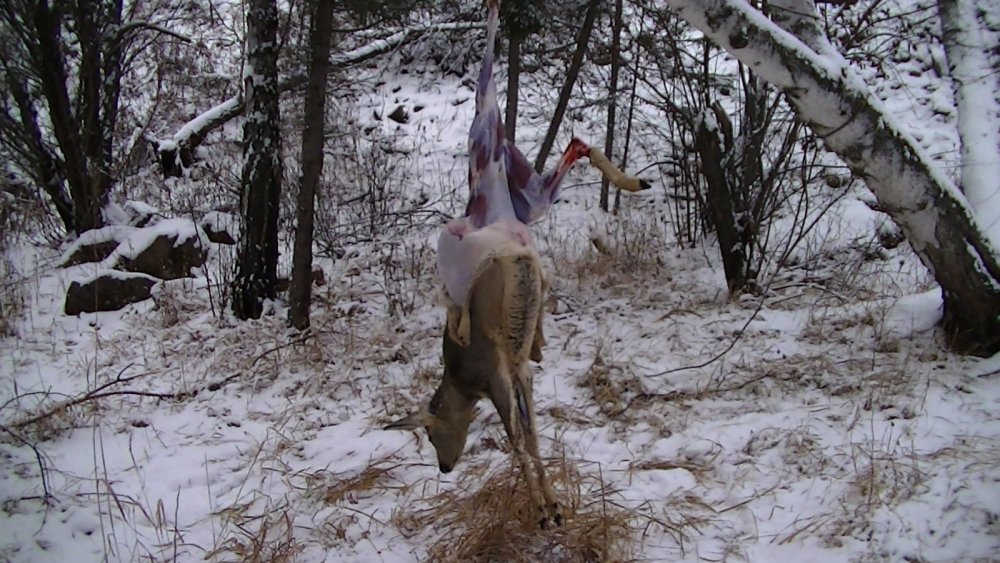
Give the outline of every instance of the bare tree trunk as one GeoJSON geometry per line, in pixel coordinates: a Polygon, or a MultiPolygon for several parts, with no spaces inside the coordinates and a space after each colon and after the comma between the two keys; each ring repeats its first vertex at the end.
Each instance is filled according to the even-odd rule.
{"type": "Polygon", "coordinates": [[[24,79],[17,75],[17,71],[9,67],[4,60],[8,88],[18,108],[21,130],[19,135],[27,146],[32,175],[51,200],[67,232],[76,232],[74,203],[64,188],[64,179],[56,156],[45,143],[41,129],[38,123],[38,116],[24,79]]]}
{"type": "MultiPolygon", "coordinates": [[[[8,91],[16,103],[20,126],[13,129],[9,105],[1,110],[0,138],[17,156],[17,163],[24,169],[30,169],[40,188],[48,194],[68,231],[81,232],[104,225],[103,212],[115,181],[114,152],[123,74],[143,50],[157,45],[156,37],[160,35],[189,40],[158,23],[137,20],[123,23],[125,0],[106,0],[99,2],[88,0],[7,0],[0,11],[0,48],[8,91]]],[[[134,2],[129,5],[131,15],[142,18],[134,13],[134,2]]]]}
{"type": "Polygon", "coordinates": [[[240,319],[259,318],[263,311],[263,299],[274,298],[278,252],[277,227],[281,178],[279,97],[277,78],[277,52],[276,33],[278,25],[276,0],[249,0],[247,20],[248,24],[247,69],[245,73],[245,96],[248,112],[244,125],[244,162],[242,182],[241,209],[244,227],[237,258],[235,279],[233,283],[233,312],[240,319]]]}
{"type": "Polygon", "coordinates": [[[740,197],[731,191],[724,160],[727,153],[733,149],[731,137],[726,147],[722,126],[717,120],[729,120],[719,107],[714,113],[706,107],[698,124],[695,142],[701,163],[701,171],[705,178],[707,188],[706,203],[717,237],[725,274],[730,295],[735,295],[742,291],[747,282],[745,242],[736,218],[738,212],[743,211],[739,207],[740,197]]]}
{"type": "Polygon", "coordinates": [[[302,136],[302,173],[297,201],[297,221],[293,254],[293,267],[289,293],[289,325],[302,331],[310,326],[312,252],[316,190],[323,168],[323,155],[326,89],[331,43],[333,0],[317,0],[313,9],[310,37],[310,64],[304,111],[304,122],[302,136]]]}
{"type": "MultiPolygon", "coordinates": [[[[101,226],[100,204],[90,201],[89,175],[81,131],[81,125],[74,115],[67,88],[67,74],[62,53],[62,14],[58,7],[50,8],[47,2],[41,0],[35,7],[31,20],[37,32],[38,43],[33,56],[35,65],[39,72],[42,90],[48,106],[53,133],[62,152],[66,178],[70,188],[70,194],[74,202],[74,225],[78,233],[101,226]]],[[[80,60],[82,68],[86,61],[80,60]]],[[[81,68],[81,74],[86,72],[81,68]]]]}
{"type": "Polygon", "coordinates": [[[1000,197],[1000,71],[1000,48],[1000,29],[992,29],[984,20],[992,0],[938,0],[938,9],[947,59],[957,111],[959,137],[962,145],[961,187],[993,245],[1000,245],[1000,206],[989,203],[1000,197]]]}
{"type": "MultiPolygon", "coordinates": [[[[72,226],[77,233],[103,226],[102,209],[107,202],[113,181],[111,169],[114,125],[117,118],[123,43],[113,40],[113,33],[120,27],[122,5],[120,1],[95,3],[85,1],[49,3],[44,1],[18,5],[25,13],[7,12],[3,15],[12,24],[19,18],[31,28],[34,40],[22,44],[29,56],[31,69],[37,76],[47,107],[53,135],[62,155],[63,169],[62,175],[69,187],[73,215],[72,226]],[[67,63],[66,44],[71,41],[80,56],[71,64],[67,63]],[[69,67],[76,79],[75,90],[71,100],[69,67]],[[68,10],[72,15],[72,25],[63,24],[68,10]]],[[[64,202],[54,199],[60,216],[66,211],[64,202]]],[[[47,150],[42,146],[37,158],[44,159],[47,150]]],[[[23,122],[27,108],[19,104],[23,122]]],[[[46,189],[52,196],[51,186],[46,189]]]]}
{"type": "MultiPolygon", "coordinates": [[[[122,28],[124,0],[112,0],[105,2],[105,9],[109,11],[104,16],[102,23],[103,30],[101,63],[102,67],[102,88],[100,101],[102,145],[101,149],[103,196],[106,200],[111,191],[114,178],[113,174],[115,129],[118,123],[122,76],[124,72],[125,45],[122,37],[115,35],[122,28]]],[[[84,4],[91,4],[85,0],[84,4]]]]}
{"type": "MultiPolygon", "coordinates": [[[[620,53],[623,4],[622,0],[615,0],[615,6],[612,26],[611,73],[609,91],[606,135],[604,153],[608,158],[613,160],[613,147],[615,135],[619,73],[621,60],[620,53]]],[[[609,208],[609,181],[606,177],[602,177],[599,205],[602,210],[607,212],[609,208]]]]}
{"type": "Polygon", "coordinates": [[[863,83],[842,58],[833,57],[829,42],[807,31],[797,38],[768,20],[746,3],[732,0],[666,0],[666,4],[765,79],[784,91],[801,118],[862,178],[906,236],[910,244],[941,286],[944,304],[943,329],[950,343],[958,352],[989,356],[1000,350],[1000,261],[959,190],[940,173],[908,136],[901,132],[881,109],[863,83]]]}
{"type": "Polygon", "coordinates": [[[522,40],[520,34],[514,33],[509,35],[508,58],[508,74],[505,113],[505,130],[506,138],[512,141],[515,139],[516,127],[516,123],[518,112],[519,82],[521,66],[520,61],[520,51],[522,40]]]}
{"type": "Polygon", "coordinates": [[[600,3],[600,0],[590,0],[587,7],[585,18],[577,38],[576,47],[562,87],[554,114],[535,160],[535,168],[539,173],[543,171],[546,161],[554,143],[555,138],[568,105],[570,97],[585,55],[600,3]]]}

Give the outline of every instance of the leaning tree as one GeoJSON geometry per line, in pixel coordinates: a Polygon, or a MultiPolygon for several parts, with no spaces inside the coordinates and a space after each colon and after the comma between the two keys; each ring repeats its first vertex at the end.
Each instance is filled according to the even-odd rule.
{"type": "Polygon", "coordinates": [[[667,5],[735,57],[755,69],[758,75],[783,91],[803,121],[865,182],[878,199],[881,207],[899,227],[918,256],[940,285],[944,304],[943,326],[947,339],[956,351],[986,356],[1000,351],[1000,258],[962,191],[937,169],[912,138],[897,126],[848,62],[841,57],[820,28],[813,0],[785,0],[769,2],[771,18],[741,0],[664,0],[667,5]]]}

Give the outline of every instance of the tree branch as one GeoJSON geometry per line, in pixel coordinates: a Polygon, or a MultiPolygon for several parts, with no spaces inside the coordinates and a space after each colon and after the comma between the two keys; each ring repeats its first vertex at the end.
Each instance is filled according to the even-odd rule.
{"type": "MultiPolygon", "coordinates": [[[[245,108],[243,96],[234,96],[191,120],[183,126],[167,141],[159,140],[156,148],[160,156],[161,165],[166,176],[179,176],[182,168],[177,165],[177,158],[183,166],[189,166],[194,160],[194,151],[210,133],[222,126],[232,119],[242,114],[245,108]]],[[[329,64],[330,71],[348,68],[359,64],[395,49],[428,33],[443,31],[465,31],[483,28],[483,23],[451,22],[405,29],[361,47],[331,57],[329,64]]],[[[287,78],[278,84],[279,93],[284,93],[305,86],[308,77],[304,74],[298,74],[287,78]]]]}
{"type": "Polygon", "coordinates": [[[181,41],[188,43],[192,42],[191,38],[180,33],[169,29],[153,22],[142,21],[127,23],[119,27],[113,39],[112,44],[115,48],[127,40],[130,34],[142,31],[153,31],[159,34],[173,37],[181,41]]]}
{"type": "MultiPolygon", "coordinates": [[[[825,36],[816,36],[806,24],[801,38],[786,31],[745,2],[732,0],[664,0],[666,4],[739,60],[750,66],[760,76],[782,90],[802,120],[867,183],[941,287],[944,303],[943,327],[952,345],[961,352],[990,356],[1000,349],[1000,259],[960,191],[934,165],[911,136],[903,131],[875,98],[859,76],[841,56],[837,55],[825,36]]],[[[792,18],[791,23],[803,24],[803,20],[792,18]]]]}

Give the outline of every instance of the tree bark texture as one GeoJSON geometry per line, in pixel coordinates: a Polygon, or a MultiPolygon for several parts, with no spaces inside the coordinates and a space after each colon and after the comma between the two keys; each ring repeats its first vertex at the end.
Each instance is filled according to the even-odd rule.
{"type": "Polygon", "coordinates": [[[511,34],[509,39],[508,54],[508,69],[506,99],[505,110],[505,130],[506,138],[512,141],[515,139],[516,129],[516,123],[518,112],[518,105],[520,70],[520,51],[522,40],[519,34],[511,34]]]}
{"type": "Polygon", "coordinates": [[[726,151],[722,135],[715,117],[706,109],[698,125],[695,142],[707,188],[706,202],[712,224],[715,228],[728,287],[730,295],[736,295],[742,290],[747,281],[746,254],[744,250],[745,242],[737,225],[737,206],[740,199],[737,194],[732,193],[726,171],[725,159],[726,151]]]}
{"type": "Polygon", "coordinates": [[[569,103],[573,88],[579,73],[594,25],[600,3],[600,0],[591,0],[588,4],[585,18],[577,38],[576,45],[558,100],[557,105],[540,149],[536,157],[535,168],[540,174],[543,170],[549,154],[554,144],[556,135],[560,126],[569,103]]]}
{"type": "MultiPolygon", "coordinates": [[[[615,0],[615,5],[612,24],[611,66],[608,99],[607,121],[604,154],[613,160],[613,149],[615,134],[617,111],[618,105],[617,101],[619,74],[621,63],[620,51],[623,10],[623,0],[615,0]]],[[[609,210],[609,180],[602,176],[599,203],[600,209],[606,212],[609,210]]]]}
{"type": "Polygon", "coordinates": [[[78,234],[102,226],[101,209],[106,201],[107,193],[100,190],[110,187],[110,178],[106,181],[101,177],[108,172],[106,165],[100,159],[92,160],[94,149],[102,146],[98,135],[100,114],[100,93],[101,79],[99,49],[100,39],[93,28],[88,10],[78,7],[76,14],[87,13],[77,25],[80,52],[78,97],[80,101],[76,115],[67,89],[68,77],[63,52],[63,15],[61,11],[66,5],[51,6],[44,0],[35,5],[32,20],[38,37],[32,55],[34,65],[38,71],[44,97],[48,106],[53,132],[63,156],[65,173],[74,205],[74,226],[78,234]]]}
{"type": "MultiPolygon", "coordinates": [[[[24,69],[36,80],[47,110],[49,124],[61,157],[53,160],[55,152],[46,145],[43,137],[35,135],[38,124],[34,101],[17,101],[26,142],[30,147],[40,185],[51,198],[67,229],[80,233],[104,225],[102,213],[113,184],[112,166],[115,128],[120,91],[123,42],[114,39],[120,26],[123,6],[121,0],[97,3],[81,0],[51,3],[43,1],[14,3],[3,14],[5,25],[26,28],[28,33],[13,34],[5,39],[12,42],[9,52],[25,53],[24,69]],[[57,175],[36,168],[60,160],[62,169],[57,175]],[[68,184],[68,199],[65,190],[52,182],[68,184]],[[67,220],[67,212],[71,210],[73,220],[67,220]]],[[[13,65],[7,65],[7,83],[15,98],[29,90],[14,83],[22,79],[12,72],[13,65]]]]}
{"type": "Polygon", "coordinates": [[[0,54],[7,88],[20,116],[16,130],[8,127],[15,120],[5,106],[0,132],[6,145],[15,147],[17,164],[28,171],[41,189],[50,197],[67,231],[79,233],[104,225],[103,213],[115,181],[115,132],[118,119],[123,75],[138,53],[154,44],[138,38],[145,32],[173,35],[169,30],[142,20],[123,24],[124,0],[93,1],[89,0],[7,0],[0,11],[0,54]]]}
{"type": "Polygon", "coordinates": [[[1000,263],[959,190],[938,171],[910,137],[898,129],[873,98],[866,86],[842,59],[831,57],[826,39],[816,49],[807,46],[814,38],[800,39],[782,29],[745,3],[728,0],[666,0],[666,4],[769,82],[780,88],[803,120],[846,162],[855,174],[864,179],[883,207],[900,228],[923,263],[928,267],[941,287],[944,303],[943,330],[955,351],[986,356],[1000,351],[1000,263]]]}
{"type": "Polygon", "coordinates": [[[316,0],[313,10],[309,41],[310,47],[310,63],[304,111],[301,164],[302,172],[297,200],[297,220],[293,253],[293,267],[289,293],[289,325],[302,331],[310,326],[310,311],[312,271],[312,251],[314,224],[314,210],[317,187],[323,170],[323,155],[326,89],[331,43],[333,0],[316,0]]]}
{"type": "Polygon", "coordinates": [[[994,247],[1000,246],[1000,206],[994,203],[1000,196],[1000,46],[1000,28],[987,21],[991,0],[937,0],[938,10],[949,71],[957,113],[958,130],[961,147],[961,188],[994,247]]]}
{"type": "Polygon", "coordinates": [[[277,225],[281,179],[279,95],[277,77],[277,9],[275,0],[250,0],[247,17],[248,26],[247,67],[244,82],[248,112],[243,127],[244,164],[242,178],[241,211],[244,227],[238,253],[233,291],[233,312],[240,319],[259,318],[263,311],[263,299],[274,298],[278,255],[277,225]]]}

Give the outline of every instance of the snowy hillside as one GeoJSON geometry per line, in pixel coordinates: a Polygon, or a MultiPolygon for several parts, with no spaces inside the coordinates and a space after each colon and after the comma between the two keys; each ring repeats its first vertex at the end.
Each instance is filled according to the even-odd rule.
{"type": "MultiPolygon", "coordinates": [[[[466,198],[466,139],[476,93],[462,77],[437,75],[393,56],[351,72],[356,83],[375,86],[357,104],[332,110],[377,142],[337,139],[337,154],[386,155],[379,166],[399,169],[384,200],[386,221],[416,209],[389,229],[332,202],[322,213],[339,227],[318,243],[324,284],[315,288],[311,332],[287,329],[285,301],[277,300],[260,321],[238,321],[218,304],[233,264],[233,248],[215,243],[195,276],[159,283],[151,299],[117,311],[65,316],[62,307],[69,284],[94,275],[96,264],[57,266],[65,249],[23,242],[8,249],[22,304],[0,342],[0,556],[5,561],[638,561],[988,561],[1000,554],[1000,363],[951,353],[935,326],[942,316],[940,291],[906,244],[881,246],[878,238],[895,232],[862,185],[820,188],[815,226],[761,291],[731,301],[713,237],[691,246],[676,242],[666,168],[656,164],[657,145],[636,147],[636,163],[657,185],[650,191],[623,197],[619,215],[599,211],[597,173],[578,165],[553,212],[532,230],[552,285],[546,306],[544,359],[533,368],[542,454],[568,517],[563,527],[539,530],[496,411],[482,401],[462,460],[452,473],[442,475],[425,432],[383,431],[385,425],[428,401],[440,378],[444,309],[438,304],[434,241],[445,219],[461,211],[466,198]],[[403,124],[385,117],[399,106],[409,115],[403,124]]],[[[945,84],[927,78],[937,45],[900,64],[895,77],[879,77],[878,95],[930,154],[950,163],[958,150],[954,107],[945,84]]],[[[171,180],[149,198],[160,209],[218,202],[235,173],[224,164],[171,180]]],[[[579,121],[562,128],[557,147],[576,134],[599,141],[601,112],[582,106],[579,121]]],[[[517,125],[529,156],[548,123],[540,117],[517,125]]],[[[290,240],[283,240],[281,270],[288,272],[290,240]]],[[[226,152],[229,140],[210,145],[211,154],[226,152]]],[[[130,187],[155,181],[136,177],[130,187]]]]}

